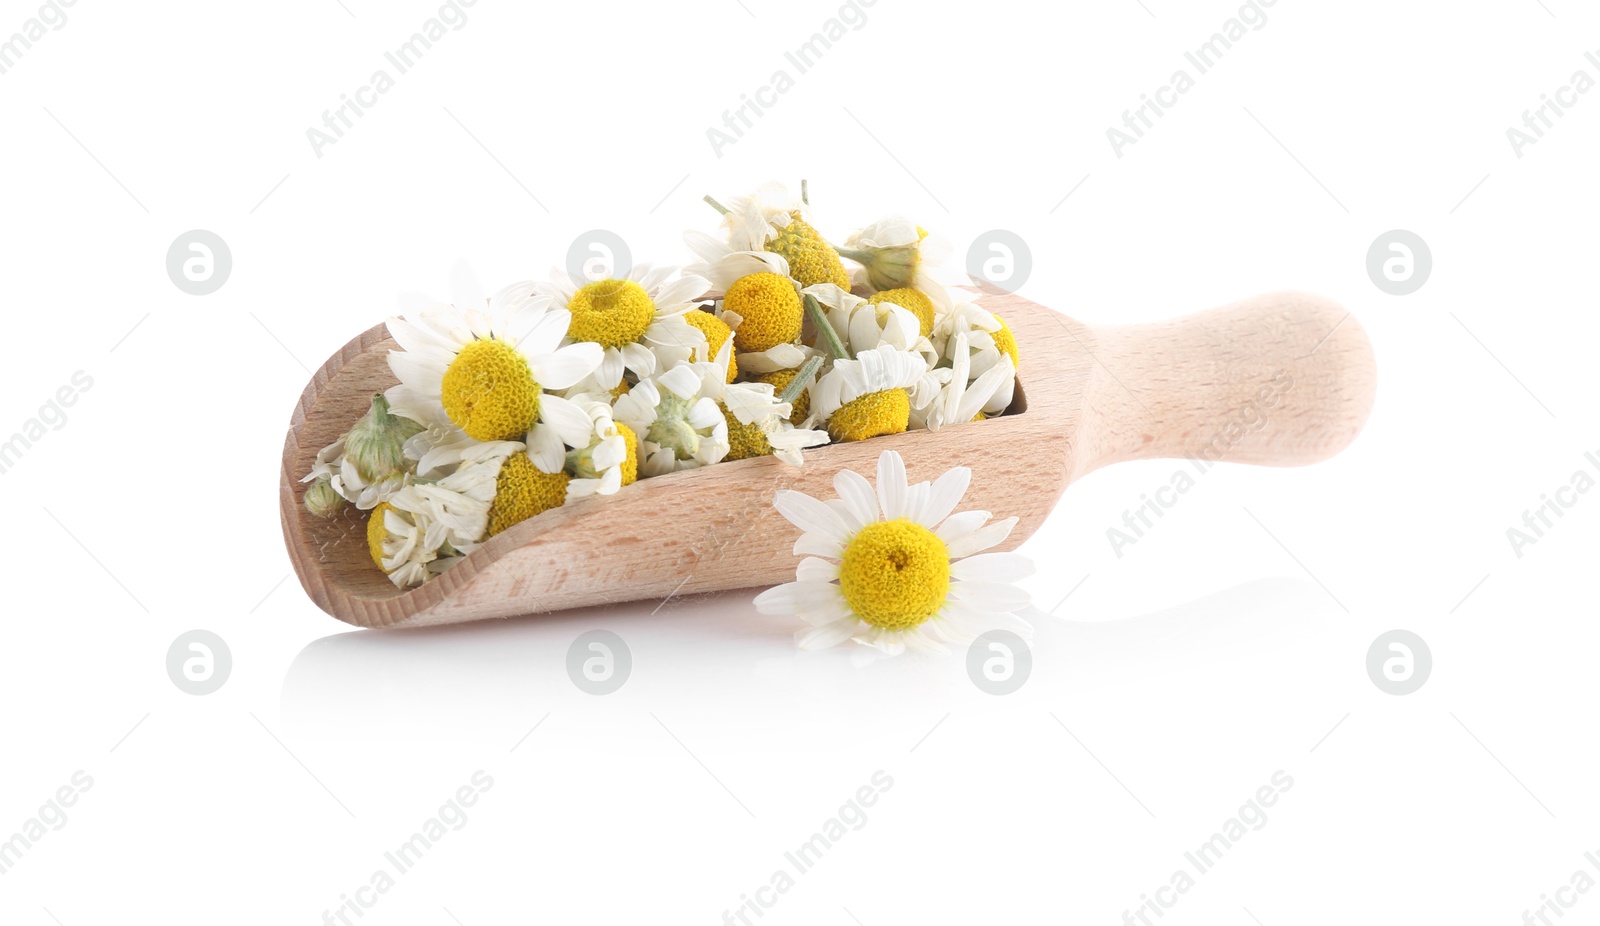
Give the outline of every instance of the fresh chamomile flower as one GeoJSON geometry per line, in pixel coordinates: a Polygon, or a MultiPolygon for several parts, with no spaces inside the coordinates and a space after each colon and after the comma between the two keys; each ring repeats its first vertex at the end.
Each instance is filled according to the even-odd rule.
{"type": "Polygon", "coordinates": [[[946,654],[943,643],[964,644],[993,628],[1031,635],[1031,626],[1015,614],[1029,606],[1028,594],[1012,583],[1033,573],[1031,561],[1017,553],[983,553],[1006,539],[1019,519],[1012,517],[988,525],[989,511],[953,513],[969,486],[971,470],[957,466],[931,483],[908,485],[903,461],[897,452],[885,451],[878,460],[876,490],[862,475],[842,469],[833,480],[839,499],[825,502],[796,491],[780,490],[773,501],[778,511],[803,532],[793,550],[804,557],[797,569],[796,580],[765,591],[754,602],[761,614],[797,616],[812,626],[795,634],[801,649],[827,648],[851,640],[894,656],[907,650],[946,654]]]}
{"type": "Polygon", "coordinates": [[[568,499],[615,494],[620,488],[636,481],[638,473],[637,459],[638,447],[637,437],[628,427],[616,423],[611,405],[601,396],[580,395],[571,398],[590,415],[593,426],[590,440],[587,445],[569,450],[564,471],[571,477],[566,489],[568,499]]]}
{"type": "Polygon", "coordinates": [[[729,451],[727,422],[716,400],[704,394],[711,379],[719,386],[726,385],[720,375],[701,376],[689,362],[681,362],[669,370],[639,382],[614,402],[613,411],[615,421],[636,433],[639,441],[639,473],[641,477],[651,477],[679,470],[695,468],[720,462],[729,451]]]}
{"type": "Polygon", "coordinates": [[[796,428],[791,423],[792,405],[778,398],[772,385],[764,383],[726,383],[718,379],[718,372],[724,364],[723,354],[711,362],[686,365],[701,378],[700,394],[715,401],[726,421],[729,448],[724,460],[733,461],[771,455],[795,466],[803,465],[803,449],[827,444],[830,438],[825,431],[796,428]]]}
{"type": "Polygon", "coordinates": [[[809,222],[803,202],[792,197],[781,184],[772,183],[761,187],[751,194],[734,198],[726,208],[708,197],[708,201],[723,213],[728,245],[735,251],[770,251],[786,259],[791,276],[803,286],[829,281],[844,288],[850,287],[850,278],[841,261],[838,253],[809,222]]]}
{"type": "MultiPolygon", "coordinates": [[[[839,250],[840,255],[860,264],[861,268],[855,275],[857,283],[877,292],[907,290],[919,292],[932,308],[949,305],[950,298],[939,278],[944,264],[953,251],[947,242],[936,236],[930,236],[925,229],[902,216],[891,216],[854,233],[839,250]]],[[[907,305],[913,298],[902,294],[898,303],[923,317],[920,305],[907,305]]]]}
{"type": "Polygon", "coordinates": [[[834,360],[831,369],[812,386],[812,418],[825,427],[834,441],[844,442],[903,432],[908,428],[912,405],[925,406],[939,387],[938,380],[931,376],[922,356],[885,345],[856,354],[854,359],[834,360]]]}
{"type": "Polygon", "coordinates": [[[421,311],[408,318],[390,318],[387,329],[403,350],[389,352],[389,365],[401,382],[426,398],[439,401],[449,420],[476,441],[526,440],[532,460],[545,472],[559,472],[567,447],[585,439],[590,423],[586,414],[554,392],[571,387],[595,371],[603,359],[604,349],[593,343],[562,344],[571,318],[568,310],[551,308],[549,298],[533,294],[535,284],[523,283],[507,287],[488,301],[486,308],[447,306],[421,311]]]}
{"type": "Polygon", "coordinates": [[[678,273],[674,267],[635,264],[624,277],[578,283],[560,268],[554,269],[548,282],[536,284],[535,291],[551,298],[554,307],[570,312],[570,325],[565,333],[570,341],[597,343],[604,353],[592,376],[577,387],[582,392],[610,392],[619,386],[626,370],[641,380],[691,357],[696,347],[705,342],[705,336],[681,316],[698,307],[710,284],[701,276],[678,273]]]}

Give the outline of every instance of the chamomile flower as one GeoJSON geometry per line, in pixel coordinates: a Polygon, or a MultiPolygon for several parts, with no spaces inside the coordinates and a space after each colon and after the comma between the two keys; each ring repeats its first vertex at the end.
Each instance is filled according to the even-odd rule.
{"type": "Polygon", "coordinates": [[[637,438],[627,426],[616,423],[611,406],[601,397],[589,395],[572,397],[590,416],[593,426],[589,443],[568,452],[565,471],[571,478],[567,485],[567,498],[579,498],[594,495],[611,495],[637,479],[637,438]]]}
{"type": "Polygon", "coordinates": [[[705,394],[709,379],[725,386],[721,376],[701,376],[689,362],[681,362],[664,373],[641,381],[617,399],[613,406],[615,420],[636,433],[639,443],[639,476],[651,477],[679,470],[695,468],[720,462],[730,450],[727,422],[714,398],[705,394]]]}
{"type": "Polygon", "coordinates": [[[927,301],[928,314],[925,320],[920,300],[905,294],[899,294],[900,304],[913,311],[928,325],[932,320],[932,310],[950,305],[950,296],[939,278],[952,250],[947,242],[902,216],[891,216],[854,233],[839,251],[840,255],[862,265],[855,275],[856,282],[878,292],[908,290],[918,293],[927,301]]]}
{"type": "MultiPolygon", "coordinates": [[[[702,260],[688,269],[705,277],[713,289],[724,294],[716,315],[732,330],[738,355],[735,359],[748,372],[761,373],[797,368],[807,357],[797,344],[803,325],[803,309],[799,293],[800,285],[790,275],[788,262],[782,255],[766,251],[739,251],[703,233],[692,231],[685,234],[685,242],[702,260]]],[[[711,346],[708,353],[714,356],[719,348],[711,346]]]]}
{"type": "Polygon", "coordinates": [[[324,484],[336,494],[361,510],[368,511],[373,509],[409,483],[412,474],[405,471],[394,472],[375,482],[366,481],[347,452],[347,434],[318,451],[312,470],[300,481],[313,484],[323,502],[308,497],[308,505],[320,504],[324,510],[333,508],[328,516],[337,512],[337,507],[326,502],[324,490],[319,487],[324,484]]]}
{"type": "Polygon", "coordinates": [[[809,222],[804,203],[790,195],[782,185],[774,183],[762,186],[751,194],[734,198],[724,207],[708,198],[710,203],[723,212],[728,245],[735,251],[770,251],[785,257],[792,278],[804,286],[828,281],[844,288],[850,287],[850,278],[841,261],[838,253],[809,222]]]}
{"type": "Polygon", "coordinates": [[[708,363],[686,365],[701,378],[700,394],[715,401],[726,421],[729,448],[724,460],[732,461],[770,455],[796,466],[803,465],[803,449],[827,444],[830,438],[825,431],[797,428],[791,424],[792,405],[778,398],[772,385],[765,383],[728,383],[718,380],[718,372],[725,363],[723,354],[708,363]]]}
{"type": "Polygon", "coordinates": [[[953,512],[967,490],[972,472],[963,466],[951,469],[932,483],[908,484],[900,454],[887,450],[878,460],[876,492],[864,477],[845,469],[833,480],[839,499],[825,502],[796,491],[780,490],[773,501],[778,511],[803,532],[795,545],[794,554],[805,556],[797,568],[796,580],[765,591],[754,602],[763,614],[797,616],[812,626],[795,634],[801,649],[825,648],[852,640],[893,656],[906,651],[947,653],[944,643],[965,644],[987,630],[1001,628],[1030,636],[1032,626],[1014,614],[1030,605],[1027,594],[1012,583],[1033,573],[1031,561],[1017,553],[983,553],[1006,539],[1017,522],[1015,516],[989,524],[989,511],[953,512]]]}
{"type": "Polygon", "coordinates": [[[624,277],[585,282],[575,281],[559,268],[552,271],[550,281],[534,285],[535,292],[549,297],[556,309],[570,312],[570,326],[565,333],[571,342],[592,342],[602,348],[602,359],[592,376],[578,387],[582,391],[610,392],[618,387],[626,370],[641,380],[691,357],[696,347],[705,342],[705,335],[682,319],[685,312],[696,309],[710,285],[702,276],[679,273],[672,267],[637,264],[624,277]]]}
{"type": "Polygon", "coordinates": [[[595,371],[603,359],[603,348],[591,343],[562,344],[571,316],[565,309],[552,309],[549,298],[533,294],[534,283],[509,286],[488,301],[486,308],[440,306],[388,321],[389,332],[403,350],[389,351],[389,366],[402,383],[429,400],[437,400],[451,422],[475,441],[526,440],[532,460],[545,473],[559,472],[567,447],[584,439],[590,423],[586,414],[554,392],[569,388],[595,371]]]}
{"type": "Polygon", "coordinates": [[[1014,396],[1015,378],[1019,366],[1020,356],[1015,338],[1001,318],[970,302],[958,301],[937,316],[933,341],[944,362],[954,363],[957,352],[955,342],[957,337],[964,334],[968,344],[971,377],[980,377],[996,366],[1006,366],[1010,371],[1002,375],[994,391],[981,410],[986,415],[998,414],[1011,406],[1014,396]]]}
{"type": "Polygon", "coordinates": [[[972,421],[981,416],[998,389],[1004,385],[1010,395],[1016,370],[1009,363],[996,363],[976,378],[969,380],[971,356],[966,333],[962,331],[951,340],[952,366],[934,372],[941,374],[942,385],[926,405],[912,408],[910,427],[937,430],[945,425],[972,421]]]}
{"type": "Polygon", "coordinates": [[[854,359],[839,359],[811,388],[812,417],[825,427],[833,440],[843,442],[902,432],[908,428],[912,405],[925,405],[939,387],[920,356],[885,345],[857,353],[854,359]]]}
{"type": "Polygon", "coordinates": [[[887,301],[874,303],[831,284],[819,284],[805,289],[802,294],[814,296],[843,345],[852,355],[884,345],[922,355],[927,365],[932,366],[938,357],[932,345],[922,333],[919,318],[906,308],[887,301]]]}

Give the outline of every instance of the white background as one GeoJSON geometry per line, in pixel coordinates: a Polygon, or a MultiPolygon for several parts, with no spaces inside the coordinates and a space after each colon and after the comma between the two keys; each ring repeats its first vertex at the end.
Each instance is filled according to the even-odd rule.
{"type": "MultiPolygon", "coordinates": [[[[11,434],[80,369],[94,380],[67,418],[0,478],[9,587],[0,704],[0,839],[17,830],[80,768],[95,784],[0,880],[0,919],[8,924],[319,923],[480,768],[495,781],[474,809],[359,920],[367,924],[720,923],[880,768],[894,779],[867,818],[776,902],[762,924],[1118,923],[1281,768],[1295,784],[1161,923],[1517,923],[1600,850],[1593,766],[1595,569],[1600,494],[1590,493],[1518,558],[1505,533],[1600,450],[1594,395],[1597,92],[1517,157],[1505,134],[1600,49],[1600,17],[1573,0],[1446,4],[1283,0],[1139,142],[1117,158],[1104,134],[1239,9],[1233,2],[986,3],[968,6],[881,0],[736,143],[715,155],[705,134],[840,9],[837,4],[764,0],[552,5],[483,0],[340,140],[316,157],[305,135],[439,8],[434,2],[78,3],[0,79],[4,357],[0,433],[11,434]],[[700,196],[806,176],[823,229],[836,236],[889,212],[906,212],[964,247],[990,227],[1023,235],[1035,260],[1022,294],[1093,325],[1161,319],[1286,286],[1326,294],[1350,307],[1376,344],[1381,390],[1367,430],[1342,456],[1306,470],[1219,466],[1119,559],[1105,533],[1180,463],[1119,465],[1075,484],[1024,550],[1037,564],[1033,679],[1010,697],[979,694],[958,657],[852,666],[848,651],[796,654],[787,623],[755,614],[747,592],[417,633],[356,632],[318,611],[291,576],[276,513],[282,433],[311,368],[390,311],[399,292],[446,293],[450,266],[464,257],[491,286],[546,273],[581,231],[613,229],[640,260],[685,261],[681,230],[716,224],[700,196]],[[633,678],[609,698],[579,693],[562,669],[569,642],[594,627],[621,634],[634,654],[633,678]],[[1393,627],[1419,632],[1433,650],[1433,676],[1412,696],[1386,696],[1366,677],[1366,648],[1393,627]],[[1367,246],[1391,228],[1414,230],[1432,246],[1433,275],[1415,295],[1385,296],[1366,276],[1367,246]],[[209,297],[181,294],[164,270],[169,243],[194,227],[215,231],[232,246],[232,277],[209,297]],[[217,694],[186,696],[167,679],[166,648],[192,628],[215,630],[233,650],[233,675],[217,694]]],[[[35,1],[3,0],[0,38],[36,13],[35,1]]],[[[1600,892],[1567,913],[1600,916],[1600,892]]],[[[1061,446],[1004,447],[1045,460],[1061,446]]]]}

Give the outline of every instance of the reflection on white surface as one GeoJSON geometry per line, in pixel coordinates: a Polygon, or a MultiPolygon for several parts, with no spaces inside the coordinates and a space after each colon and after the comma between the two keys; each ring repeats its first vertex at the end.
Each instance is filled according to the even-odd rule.
{"type": "MultiPolygon", "coordinates": [[[[1068,620],[1033,611],[1032,676],[1018,693],[997,698],[978,691],[967,678],[964,650],[945,658],[909,656],[865,662],[858,646],[805,654],[794,648],[791,626],[753,611],[750,590],[667,603],[653,614],[654,603],[583,609],[552,615],[430,629],[381,632],[356,630],[318,639],[297,655],[284,680],[281,716],[297,735],[326,739],[433,740],[503,738],[509,747],[546,713],[597,717],[615,711],[645,711],[664,716],[714,718],[718,728],[738,730],[742,748],[761,750],[814,726],[827,726],[836,711],[871,715],[898,730],[923,729],[946,713],[965,707],[1055,707],[1115,685],[1140,684],[1176,669],[1255,659],[1293,648],[1328,626],[1338,609],[1316,585],[1301,579],[1270,578],[1253,581],[1162,611],[1106,622],[1068,620]],[[567,651],[580,633],[606,629],[620,636],[631,653],[632,673],[619,691],[602,697],[582,693],[567,675],[567,651]]],[[[872,724],[832,725],[839,736],[869,738],[872,724]]]]}

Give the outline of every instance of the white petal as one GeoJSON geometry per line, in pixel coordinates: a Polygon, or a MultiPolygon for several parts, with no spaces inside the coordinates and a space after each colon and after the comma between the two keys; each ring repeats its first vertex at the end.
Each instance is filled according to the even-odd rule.
{"type": "Polygon", "coordinates": [[[541,421],[554,427],[559,437],[567,446],[576,447],[587,446],[593,434],[593,422],[580,405],[563,398],[547,393],[540,397],[539,416],[541,421]]]}
{"type": "Polygon", "coordinates": [[[903,516],[906,508],[907,494],[907,484],[904,463],[897,451],[885,451],[879,456],[877,476],[877,494],[884,520],[894,520],[903,516]]]}
{"type": "Polygon", "coordinates": [[[557,390],[569,388],[596,370],[601,364],[605,351],[600,345],[590,342],[581,342],[572,344],[550,353],[526,355],[534,377],[544,389],[557,390]]]}
{"type": "Polygon", "coordinates": [[[1032,602],[1026,591],[1009,583],[982,580],[952,582],[949,587],[950,596],[959,600],[981,603],[985,608],[1008,612],[1020,610],[1027,607],[1032,602]]]}
{"type": "Polygon", "coordinates": [[[806,557],[798,566],[796,576],[798,581],[831,582],[839,577],[839,564],[815,557],[806,557]]]}
{"type": "Polygon", "coordinates": [[[527,455],[541,473],[553,474],[561,471],[565,462],[566,447],[554,426],[542,423],[536,423],[527,435],[527,455]]]}
{"type": "Polygon", "coordinates": [[[947,543],[950,555],[953,559],[966,557],[990,548],[1004,541],[1018,521],[1016,516],[983,527],[957,540],[947,543]]]}
{"type": "Polygon", "coordinates": [[[825,649],[845,642],[851,638],[861,625],[860,621],[852,617],[828,624],[796,632],[795,638],[797,646],[804,650],[825,649]]]}
{"type": "Polygon", "coordinates": [[[852,529],[857,530],[878,520],[877,499],[869,482],[862,475],[850,470],[841,470],[835,475],[834,486],[841,501],[845,504],[853,519],[852,529]]]}
{"type": "Polygon", "coordinates": [[[827,607],[837,603],[841,596],[839,588],[829,583],[803,580],[776,586],[757,596],[753,603],[762,614],[799,614],[827,607]]]}
{"type": "Polygon", "coordinates": [[[841,559],[844,551],[844,543],[830,539],[820,535],[811,533],[804,533],[796,542],[793,549],[794,555],[828,557],[835,559],[841,559]]]}
{"type": "Polygon", "coordinates": [[[945,473],[936,480],[931,487],[928,498],[921,513],[920,524],[931,529],[947,518],[964,495],[970,483],[971,471],[968,467],[955,467],[945,473]]]}
{"type": "Polygon", "coordinates": [[[973,510],[952,515],[933,529],[935,534],[947,544],[960,540],[982,527],[990,517],[990,512],[979,510],[973,510]]]}
{"type": "Polygon", "coordinates": [[[818,534],[828,539],[842,544],[849,540],[850,532],[842,518],[825,504],[809,495],[793,490],[779,490],[774,497],[774,506],[786,519],[805,532],[818,534]]]}
{"type": "Polygon", "coordinates": [[[1032,575],[1035,571],[1033,563],[1027,556],[1013,552],[979,554],[962,559],[951,564],[950,573],[953,578],[963,581],[985,580],[1004,582],[1012,582],[1032,575]]]}

